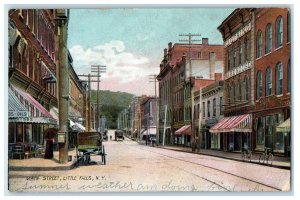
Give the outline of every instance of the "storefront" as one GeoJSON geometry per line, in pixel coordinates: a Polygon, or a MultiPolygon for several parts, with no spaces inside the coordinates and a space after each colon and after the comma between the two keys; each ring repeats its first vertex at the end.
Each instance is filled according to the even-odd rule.
{"type": "Polygon", "coordinates": [[[11,86],[11,88],[8,88],[9,94],[9,114],[8,118],[9,126],[8,135],[9,143],[29,143],[44,144],[44,132],[47,128],[56,126],[57,122],[47,110],[29,94],[14,86],[11,86]]]}
{"type": "Polygon", "coordinates": [[[275,146],[274,151],[277,152],[284,153],[287,155],[285,156],[290,156],[290,132],[291,134],[290,127],[290,118],[289,118],[282,123],[276,127],[276,131],[274,139],[275,146]]]}
{"type": "Polygon", "coordinates": [[[244,114],[246,115],[241,115],[229,117],[226,117],[222,119],[209,130],[211,133],[213,139],[211,141],[211,145],[213,145],[217,148],[222,148],[221,146],[223,146],[223,151],[241,151],[243,147],[244,148],[250,148],[251,150],[251,144],[252,122],[252,115],[250,114],[244,114]]]}
{"type": "Polygon", "coordinates": [[[191,147],[191,133],[192,133],[191,129],[191,125],[185,125],[176,131],[175,132],[175,144],[182,145],[186,147],[191,147]]]}

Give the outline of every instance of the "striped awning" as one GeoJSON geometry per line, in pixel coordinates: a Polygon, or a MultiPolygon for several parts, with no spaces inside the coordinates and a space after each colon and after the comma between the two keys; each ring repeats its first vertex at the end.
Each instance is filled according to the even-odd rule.
{"type": "Polygon", "coordinates": [[[16,96],[11,89],[12,88],[8,88],[8,92],[9,96],[8,97],[8,118],[29,117],[29,112],[27,108],[18,100],[16,96]]]}
{"type": "Polygon", "coordinates": [[[252,115],[250,114],[245,114],[243,115],[234,116],[230,117],[226,117],[222,119],[209,130],[212,133],[231,132],[252,132],[252,115]]]}
{"type": "Polygon", "coordinates": [[[31,123],[35,123],[52,124],[57,124],[57,120],[55,120],[49,112],[37,101],[29,94],[14,86],[12,86],[12,92],[16,97],[22,105],[24,105],[27,110],[29,115],[26,117],[21,117],[9,118],[9,122],[31,123]]]}
{"type": "Polygon", "coordinates": [[[191,125],[185,125],[182,127],[176,131],[175,130],[175,135],[191,135],[191,125]]]}

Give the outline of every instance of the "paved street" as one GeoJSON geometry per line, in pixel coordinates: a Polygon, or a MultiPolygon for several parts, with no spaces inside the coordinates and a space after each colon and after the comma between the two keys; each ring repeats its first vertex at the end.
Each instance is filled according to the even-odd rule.
{"type": "MultiPolygon", "coordinates": [[[[107,155],[107,165],[97,165],[81,166],[72,170],[66,171],[23,172],[17,171],[9,172],[10,191],[29,191],[33,192],[37,191],[54,192],[60,191],[71,192],[115,192],[122,191],[127,192],[150,191],[289,191],[290,187],[290,171],[253,164],[240,162],[213,157],[193,154],[140,145],[136,142],[126,138],[125,141],[110,141],[104,142],[107,155]]],[[[100,156],[91,158],[100,162],[100,156]]],[[[109,135],[113,134],[113,130],[109,130],[109,135]]]]}

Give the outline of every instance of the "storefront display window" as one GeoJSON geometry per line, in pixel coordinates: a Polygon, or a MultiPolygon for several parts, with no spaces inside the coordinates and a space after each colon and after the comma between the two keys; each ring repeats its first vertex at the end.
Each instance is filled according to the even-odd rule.
{"type": "Polygon", "coordinates": [[[284,151],[284,134],[286,133],[276,132],[278,133],[274,134],[274,148],[273,146],[274,152],[283,153],[284,151]]]}
{"type": "Polygon", "coordinates": [[[257,144],[260,145],[264,145],[265,141],[265,136],[264,129],[265,119],[263,117],[259,117],[258,119],[257,126],[257,144]]]}

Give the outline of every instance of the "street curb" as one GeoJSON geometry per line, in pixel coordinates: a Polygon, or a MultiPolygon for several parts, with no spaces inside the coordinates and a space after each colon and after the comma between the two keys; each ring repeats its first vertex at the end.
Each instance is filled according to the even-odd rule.
{"type": "Polygon", "coordinates": [[[76,162],[72,163],[71,165],[67,166],[60,166],[46,167],[42,167],[26,166],[9,166],[9,171],[64,171],[74,169],[75,167],[76,162]]]}
{"type": "MultiPolygon", "coordinates": [[[[154,146],[157,148],[166,149],[175,151],[188,153],[195,154],[203,155],[208,156],[216,157],[225,159],[232,160],[240,162],[247,162],[253,164],[261,165],[265,166],[269,166],[268,165],[256,162],[241,161],[243,160],[227,157],[226,157],[215,155],[208,154],[196,152],[187,151],[178,149],[166,148],[168,147],[154,146]]],[[[290,166],[283,166],[277,165],[273,165],[268,167],[272,167],[281,169],[285,169],[289,170],[291,169],[290,166]]]]}

